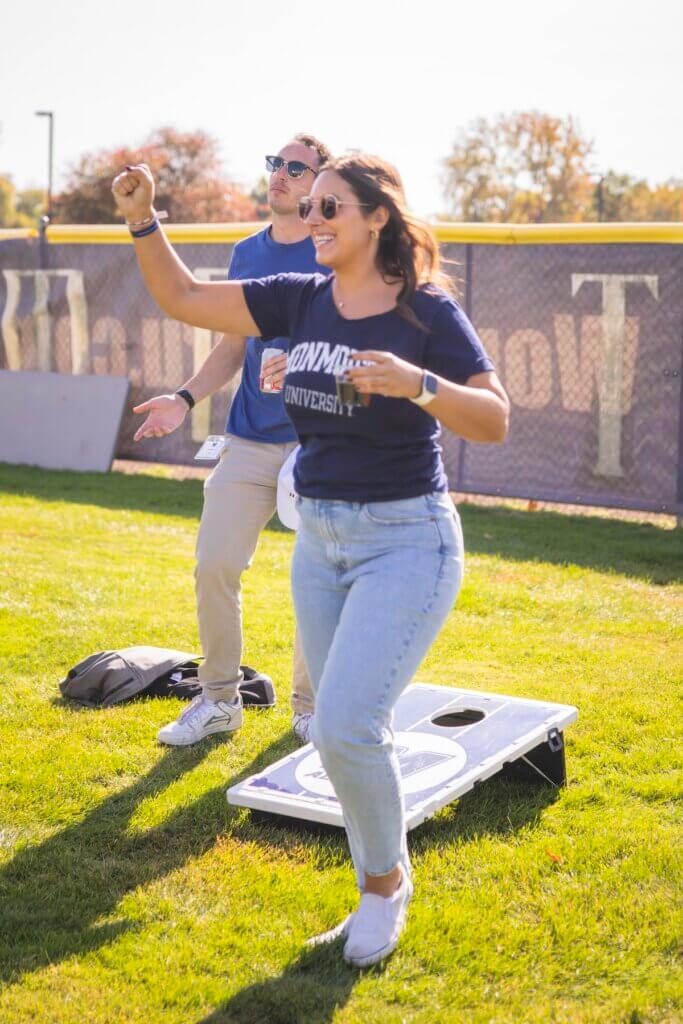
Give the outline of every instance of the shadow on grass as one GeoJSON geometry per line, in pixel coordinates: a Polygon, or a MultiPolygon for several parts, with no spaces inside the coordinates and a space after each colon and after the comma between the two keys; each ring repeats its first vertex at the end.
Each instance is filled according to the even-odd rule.
{"type": "Polygon", "coordinates": [[[545,783],[528,783],[499,776],[489,778],[409,834],[411,856],[420,857],[434,846],[455,842],[463,844],[483,836],[505,836],[538,823],[544,810],[556,801],[561,790],[545,783]]]}
{"type": "Polygon", "coordinates": [[[576,566],[638,578],[658,584],[683,581],[683,529],[666,530],[656,526],[594,516],[577,516],[547,511],[528,512],[504,507],[494,508],[465,505],[460,506],[466,552],[498,556],[506,559],[576,566]]]}
{"type": "Polygon", "coordinates": [[[57,471],[26,466],[0,463],[0,491],[12,494],[31,496],[47,502],[54,501],[93,505],[114,510],[135,510],[153,514],[158,513],[198,519],[202,507],[203,481],[194,479],[180,481],[151,475],[135,474],[57,471]]]}
{"type": "MultiPolygon", "coordinates": [[[[683,580],[683,530],[665,530],[656,526],[590,516],[575,516],[547,511],[531,513],[504,507],[488,508],[463,504],[460,509],[464,527],[466,550],[470,553],[487,554],[513,560],[577,566],[622,574],[662,584],[683,580]]],[[[202,505],[202,482],[198,480],[179,481],[144,475],[58,472],[0,463],[0,491],[31,496],[41,500],[91,504],[105,508],[167,514],[199,519],[202,505]]],[[[285,529],[274,516],[267,529],[279,532],[285,529]]]]}
{"type": "MultiPolygon", "coordinates": [[[[149,773],[127,788],[105,799],[81,820],[38,845],[20,849],[12,861],[0,870],[0,980],[9,982],[73,956],[82,957],[138,927],[135,921],[97,922],[115,911],[126,893],[147,886],[213,847],[220,833],[280,847],[285,852],[303,846],[318,854],[318,871],[348,859],[345,836],[339,829],[327,838],[302,830],[300,823],[258,825],[250,816],[237,817],[227,809],[224,783],[176,811],[163,824],[140,835],[128,834],[127,827],[142,800],[155,796],[197,766],[222,739],[214,738],[194,747],[166,751],[149,773]]],[[[245,987],[200,1024],[215,1024],[232,1021],[277,1024],[325,1024],[349,1000],[359,972],[343,964],[340,941],[331,946],[303,951],[278,977],[245,987]]],[[[411,851],[416,858],[437,845],[468,841],[482,834],[513,832],[536,821],[545,806],[555,798],[556,790],[492,778],[411,835],[411,851]]],[[[291,737],[285,735],[263,750],[227,784],[233,784],[284,755],[291,747],[291,737]]]]}
{"type": "MultiPolygon", "coordinates": [[[[278,976],[243,988],[214,1011],[194,1024],[327,1024],[348,1001],[360,975],[359,970],[346,965],[342,957],[343,939],[329,945],[305,950],[278,976]]],[[[454,842],[464,843],[483,835],[504,835],[534,824],[546,807],[556,799],[558,791],[550,786],[529,784],[493,777],[408,835],[411,854],[416,860],[434,847],[454,842]]],[[[257,818],[270,845],[287,845],[289,837],[296,832],[299,838],[329,834],[332,842],[342,842],[342,830],[329,828],[311,828],[309,823],[268,816],[257,818]]],[[[254,825],[244,823],[249,839],[254,840],[254,825]]],[[[375,973],[381,973],[389,961],[370,969],[375,973]]],[[[239,834],[240,826],[232,834],[239,834]]]]}
{"type": "MultiPolygon", "coordinates": [[[[341,955],[343,940],[338,940],[332,944],[306,950],[277,977],[253,984],[241,990],[209,1015],[197,1020],[195,1024],[289,1024],[325,1024],[333,1019],[337,1011],[345,1006],[360,975],[360,971],[345,964],[341,955]]],[[[371,969],[380,973],[383,967],[371,969]]]]}
{"type": "MultiPolygon", "coordinates": [[[[145,513],[170,515],[199,520],[203,501],[203,481],[195,479],[181,480],[168,479],[152,475],[138,474],[55,471],[33,467],[0,463],[0,492],[33,497],[47,502],[54,501],[91,505],[114,510],[131,510],[145,513]]],[[[289,532],[274,514],[266,528],[276,532],[289,532]]]]}
{"type": "MultiPolygon", "coordinates": [[[[216,737],[191,748],[176,748],[166,752],[148,774],[129,787],[104,800],[81,820],[38,845],[21,848],[12,860],[0,870],[0,981],[15,981],[23,975],[75,955],[80,956],[115,940],[119,934],[136,927],[135,923],[96,924],[99,918],[113,912],[126,893],[154,882],[212,847],[228,824],[229,809],[225,797],[225,784],[213,789],[143,835],[127,834],[127,827],[141,801],[158,794],[197,766],[222,739],[216,737]]],[[[230,781],[230,785],[286,753],[292,742],[286,735],[261,752],[254,761],[230,781]]]]}
{"type": "MultiPolygon", "coordinates": [[[[499,774],[487,779],[408,834],[411,855],[420,856],[434,845],[456,842],[463,843],[484,835],[505,835],[536,824],[545,808],[556,801],[561,790],[539,780],[538,784],[505,777],[499,774]]],[[[285,848],[292,845],[293,837],[315,845],[327,839],[321,854],[321,864],[323,871],[329,862],[329,853],[335,846],[347,851],[345,832],[338,827],[260,811],[251,811],[248,817],[232,826],[231,835],[251,841],[260,837],[270,845],[285,848]]]]}

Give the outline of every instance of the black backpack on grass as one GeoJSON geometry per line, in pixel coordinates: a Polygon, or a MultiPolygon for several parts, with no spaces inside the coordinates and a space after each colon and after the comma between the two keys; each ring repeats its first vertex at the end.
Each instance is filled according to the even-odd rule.
{"type": "MultiPolygon", "coordinates": [[[[192,654],[175,650],[148,646],[137,646],[122,649],[97,652],[86,658],[73,667],[59,684],[62,695],[87,707],[107,707],[141,696],[175,696],[188,700],[201,694],[202,689],[197,677],[198,664],[201,659],[192,654]]],[[[272,706],[277,702],[271,678],[242,664],[243,681],[237,686],[245,705],[272,706]]]]}

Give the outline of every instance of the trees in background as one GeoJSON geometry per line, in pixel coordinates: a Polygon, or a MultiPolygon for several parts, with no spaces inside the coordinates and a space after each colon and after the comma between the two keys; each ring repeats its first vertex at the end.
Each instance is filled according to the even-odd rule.
{"type": "MultiPolygon", "coordinates": [[[[444,217],[455,220],[524,223],[595,221],[683,221],[683,179],[673,179],[651,186],[644,180],[611,170],[599,178],[592,170],[593,146],[570,116],[563,120],[535,110],[498,116],[494,121],[478,118],[461,131],[444,163],[444,193],[448,206],[444,217]]],[[[170,222],[220,222],[261,220],[268,218],[267,179],[261,178],[249,193],[226,176],[219,157],[217,140],[203,131],[183,132],[166,126],[152,133],[138,148],[107,149],[86,154],[71,168],[65,188],[53,200],[52,221],[64,223],[116,223],[122,221],[111,195],[112,178],[127,164],[146,162],[150,167],[157,183],[156,208],[168,210],[170,222]]],[[[36,227],[45,209],[45,194],[39,188],[17,191],[10,177],[0,175],[0,227],[36,227]]]]}
{"type": "Polygon", "coordinates": [[[38,189],[27,189],[18,193],[10,176],[0,175],[0,228],[29,227],[36,227],[44,211],[45,205],[45,193],[38,189]]]}
{"type": "Polygon", "coordinates": [[[534,111],[501,116],[491,123],[481,117],[462,130],[445,165],[445,192],[450,214],[461,220],[531,223],[584,219],[584,213],[590,207],[592,186],[588,163],[592,149],[591,143],[582,138],[572,119],[562,120],[534,111]]]}
{"type": "Polygon", "coordinates": [[[155,208],[168,211],[170,222],[220,222],[257,220],[257,206],[253,199],[238,185],[227,178],[221,164],[217,140],[203,131],[183,132],[165,126],[154,132],[137,148],[108,149],[86,154],[72,167],[65,188],[53,201],[53,222],[68,223],[117,223],[122,219],[116,208],[111,191],[112,179],[128,164],[146,163],[154,174],[156,185],[155,208]]]}
{"type": "Polygon", "coordinates": [[[683,221],[683,179],[670,179],[663,183],[650,187],[646,181],[624,174],[610,171],[596,183],[594,202],[594,219],[608,221],[628,222],[633,221],[683,221]]]}
{"type": "Polygon", "coordinates": [[[257,219],[266,220],[270,218],[270,208],[268,202],[268,178],[264,175],[258,179],[256,184],[250,192],[250,197],[253,201],[255,205],[257,219]]]}
{"type": "Polygon", "coordinates": [[[581,134],[578,124],[570,116],[563,120],[537,111],[528,111],[500,116],[492,121],[477,119],[462,130],[444,164],[444,194],[448,204],[446,216],[457,220],[522,223],[541,223],[604,220],[619,221],[683,220],[683,181],[672,180],[650,188],[647,182],[611,171],[599,179],[591,169],[594,145],[581,134]]]}

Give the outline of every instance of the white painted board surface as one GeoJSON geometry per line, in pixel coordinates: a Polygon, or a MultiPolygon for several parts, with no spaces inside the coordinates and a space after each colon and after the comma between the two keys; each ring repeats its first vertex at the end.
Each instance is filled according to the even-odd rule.
{"type": "MultiPolygon", "coordinates": [[[[516,760],[547,740],[549,730],[556,729],[561,732],[579,716],[576,707],[477,691],[417,683],[408,687],[397,703],[394,714],[395,742],[400,762],[408,829],[412,829],[483,780],[498,772],[505,763],[516,760]],[[443,727],[433,721],[444,715],[465,712],[482,713],[482,720],[459,726],[443,727]]],[[[265,769],[230,788],[227,793],[228,803],[238,806],[343,827],[341,809],[314,747],[308,744],[265,769]]]]}
{"type": "Polygon", "coordinates": [[[51,469],[106,472],[110,470],[130,384],[128,378],[94,375],[0,370],[0,461],[15,464],[26,464],[51,469]]]}

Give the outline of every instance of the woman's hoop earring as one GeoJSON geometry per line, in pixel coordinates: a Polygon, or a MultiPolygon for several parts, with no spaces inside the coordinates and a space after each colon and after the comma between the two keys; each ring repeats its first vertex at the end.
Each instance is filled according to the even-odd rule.
{"type": "Polygon", "coordinates": [[[374,227],[371,231],[371,236],[373,240],[377,240],[379,237],[379,230],[375,228],[374,227]]]}

